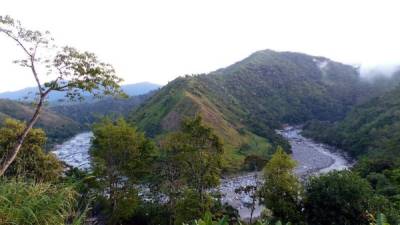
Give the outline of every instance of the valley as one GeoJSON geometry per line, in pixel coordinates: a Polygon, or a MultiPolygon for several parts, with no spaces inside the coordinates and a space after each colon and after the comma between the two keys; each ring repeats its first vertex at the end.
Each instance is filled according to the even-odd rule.
{"type": "Polygon", "coordinates": [[[329,225],[400,225],[400,65],[396,27],[397,5],[376,3],[316,3],[252,2],[186,2],[117,3],[110,1],[86,3],[72,1],[65,4],[51,4],[35,0],[31,3],[5,4],[5,12],[21,16],[29,25],[11,15],[0,15],[0,43],[1,47],[0,88],[0,224],[37,225],[329,225]],[[35,30],[41,26],[52,30],[35,30]]]}
{"type": "MultiPolygon", "coordinates": [[[[296,160],[298,164],[295,170],[295,174],[303,180],[312,175],[316,175],[320,173],[326,173],[335,170],[341,170],[349,168],[352,164],[349,157],[339,150],[327,145],[316,142],[301,135],[301,128],[291,126],[287,126],[283,129],[276,132],[283,136],[290,143],[292,151],[291,157],[296,160]]],[[[216,190],[220,191],[223,196],[220,202],[226,203],[237,209],[241,218],[247,221],[250,217],[250,209],[248,206],[250,199],[249,195],[244,193],[237,193],[236,190],[241,187],[245,187],[251,185],[261,184],[262,172],[242,172],[239,174],[227,176],[221,179],[221,183],[216,190]]],[[[90,161],[89,154],[90,142],[93,135],[90,131],[78,135],[60,145],[56,146],[53,152],[60,160],[64,161],[67,165],[85,170],[90,169],[90,161]]],[[[262,207],[258,203],[252,217],[256,218],[259,217],[262,211],[262,207]]]]}

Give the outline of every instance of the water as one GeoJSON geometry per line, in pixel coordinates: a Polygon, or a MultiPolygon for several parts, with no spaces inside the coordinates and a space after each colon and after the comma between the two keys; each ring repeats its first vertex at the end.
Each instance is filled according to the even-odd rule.
{"type": "Polygon", "coordinates": [[[90,162],[89,149],[91,145],[91,140],[94,135],[90,132],[84,132],[86,133],[81,133],[60,145],[55,146],[55,150],[53,152],[60,160],[64,161],[67,165],[79,168],[83,170],[86,170],[90,168],[90,162]]]}
{"type": "MultiPolygon", "coordinates": [[[[276,131],[288,140],[292,148],[292,158],[296,160],[298,164],[294,171],[297,176],[302,179],[305,179],[310,176],[335,170],[342,170],[348,168],[351,164],[347,157],[340,151],[329,146],[316,142],[301,135],[301,129],[299,128],[289,126],[281,130],[276,131]]],[[[222,179],[219,189],[225,195],[222,199],[222,202],[230,205],[237,209],[241,218],[244,220],[249,220],[251,209],[245,206],[249,204],[249,196],[243,193],[237,193],[234,191],[242,186],[260,184],[262,174],[253,172],[231,178],[222,179]]],[[[253,218],[259,217],[263,209],[263,207],[257,204],[253,214],[253,218]]]]}
{"type": "Polygon", "coordinates": [[[335,170],[342,170],[347,168],[352,165],[348,157],[341,151],[330,146],[316,142],[310,139],[306,138],[301,135],[301,129],[299,128],[289,126],[282,130],[276,131],[288,140],[292,148],[292,158],[299,162],[294,172],[300,177],[305,178],[311,175],[322,173],[326,173],[335,170]]]}
{"type": "MultiPolygon", "coordinates": [[[[292,147],[292,157],[299,163],[295,169],[295,174],[305,180],[308,176],[321,173],[326,173],[333,170],[342,170],[348,168],[351,164],[345,155],[338,150],[326,145],[316,142],[301,135],[301,129],[289,126],[284,129],[277,132],[287,139],[292,147]]],[[[253,172],[227,178],[221,179],[221,184],[218,189],[223,195],[221,201],[230,205],[237,209],[242,219],[246,220],[250,218],[250,208],[247,207],[251,200],[248,194],[242,193],[236,193],[236,189],[245,186],[259,184],[261,179],[261,174],[253,172]]],[[[77,135],[70,140],[56,147],[54,152],[62,161],[71,166],[86,169],[90,169],[90,158],[88,152],[93,134],[90,132],[86,132],[77,135]]],[[[252,217],[259,217],[263,209],[258,203],[252,217]]]]}

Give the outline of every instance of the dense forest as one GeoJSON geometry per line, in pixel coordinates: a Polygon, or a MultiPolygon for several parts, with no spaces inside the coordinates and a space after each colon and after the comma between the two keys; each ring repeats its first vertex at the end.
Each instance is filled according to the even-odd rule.
{"type": "Polygon", "coordinates": [[[357,69],[351,66],[338,63],[322,57],[315,57],[299,53],[283,52],[276,52],[269,50],[256,52],[247,58],[228,67],[208,74],[186,76],[172,81],[153,96],[149,100],[130,115],[130,120],[152,137],[160,135],[166,132],[176,130],[183,118],[198,115],[202,116],[206,124],[212,127],[225,143],[225,166],[226,170],[234,171],[240,169],[241,162],[247,158],[258,158],[262,160],[267,160],[278,146],[282,146],[286,151],[290,152],[290,147],[287,142],[274,132],[284,123],[295,124],[300,124],[312,119],[327,121],[335,121],[343,118],[352,107],[380,94],[390,88],[391,82],[377,84],[362,79],[357,69]]]}
{"type": "Polygon", "coordinates": [[[84,125],[89,128],[91,124],[97,121],[106,115],[115,117],[126,116],[135,109],[152,95],[155,93],[151,92],[146,94],[142,95],[131,96],[119,98],[114,98],[110,97],[102,99],[95,101],[71,104],[67,104],[51,106],[49,108],[50,111],[60,114],[84,125]]]}
{"type": "Polygon", "coordinates": [[[400,196],[399,111],[400,103],[399,72],[392,76],[367,80],[362,78],[357,68],[325,58],[290,52],[260,51],[228,67],[206,74],[179,77],[160,89],[145,95],[128,97],[121,85],[122,80],[111,65],[102,61],[93,53],[66,46],[60,47],[51,60],[43,60],[36,55],[37,50],[50,51],[54,40],[49,33],[26,29],[16,20],[8,16],[0,16],[0,34],[5,35],[25,53],[25,58],[16,61],[20,66],[29,68],[37,84],[35,101],[31,103],[0,99],[0,224],[37,225],[186,225],[269,224],[330,225],[400,225],[400,196]],[[291,145],[277,130],[288,125],[303,125],[305,135],[343,149],[353,157],[355,163],[349,168],[301,177],[294,172],[298,164],[291,156],[291,145]],[[49,144],[58,143],[83,129],[90,129],[93,134],[88,152],[91,161],[89,170],[80,170],[60,161],[50,150],[49,144]],[[223,203],[224,194],[219,188],[222,180],[250,170],[257,179],[255,183],[247,183],[233,191],[247,195],[245,206],[250,211],[249,218],[241,218],[237,207],[223,203]],[[46,102],[51,93],[61,94],[65,100],[81,100],[89,95],[95,97],[106,96],[101,100],[47,107],[46,102]],[[39,63],[48,69],[48,74],[58,70],[57,78],[43,83],[36,69],[39,63]],[[261,210],[259,216],[252,216],[258,204],[261,210]]]}
{"type": "Polygon", "coordinates": [[[304,134],[308,136],[326,143],[337,146],[349,153],[354,157],[358,159],[358,163],[353,167],[361,176],[369,181],[377,193],[384,195],[399,209],[400,185],[399,181],[400,175],[400,154],[399,150],[400,136],[399,130],[400,94],[400,88],[398,87],[380,96],[372,99],[363,104],[356,106],[344,119],[334,123],[323,121],[312,121],[306,124],[304,134]]]}

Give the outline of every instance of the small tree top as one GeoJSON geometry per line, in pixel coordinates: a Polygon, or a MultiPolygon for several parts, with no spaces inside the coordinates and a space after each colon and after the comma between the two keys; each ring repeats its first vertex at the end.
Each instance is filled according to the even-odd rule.
{"type": "Polygon", "coordinates": [[[90,93],[97,97],[104,95],[118,95],[122,94],[119,83],[123,80],[116,75],[114,68],[110,65],[99,60],[95,54],[88,52],[81,52],[74,48],[66,46],[64,47],[58,47],[54,44],[54,40],[51,36],[49,31],[42,32],[40,31],[27,29],[22,26],[20,21],[14,19],[9,16],[0,16],[0,33],[3,33],[12,40],[23,50],[25,57],[14,61],[16,63],[31,70],[37,84],[39,97],[46,97],[52,91],[61,91],[66,93],[65,95],[69,100],[83,99],[83,93],[86,92],[90,93]],[[42,83],[43,75],[47,76],[49,81],[42,83]]]}

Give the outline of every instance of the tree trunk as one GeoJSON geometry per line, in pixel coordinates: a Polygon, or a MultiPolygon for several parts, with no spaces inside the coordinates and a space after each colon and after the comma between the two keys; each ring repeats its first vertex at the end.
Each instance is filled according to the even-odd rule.
{"type": "Polygon", "coordinates": [[[20,150],[25,139],[30,131],[37,121],[46,95],[42,95],[36,107],[35,113],[29,122],[21,135],[19,136],[15,145],[7,154],[3,161],[1,162],[0,167],[0,177],[4,175],[5,172],[15,159],[20,150]]]}

